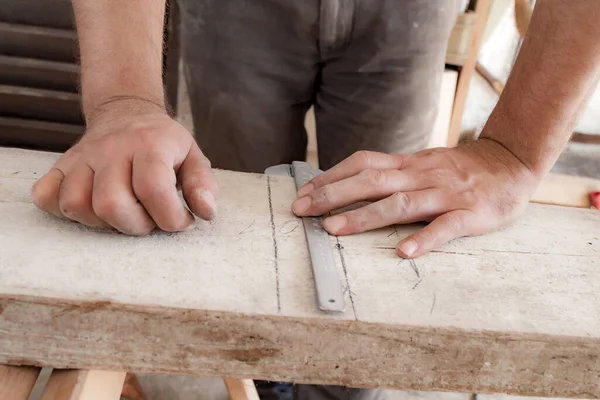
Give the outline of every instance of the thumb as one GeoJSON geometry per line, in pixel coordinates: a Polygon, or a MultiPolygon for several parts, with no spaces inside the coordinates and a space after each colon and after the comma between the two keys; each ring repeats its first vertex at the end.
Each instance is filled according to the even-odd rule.
{"type": "Polygon", "coordinates": [[[443,214],[435,219],[425,227],[404,239],[398,244],[397,249],[398,255],[403,258],[415,258],[439,247],[454,239],[468,235],[473,231],[478,229],[473,229],[472,223],[477,221],[472,221],[472,212],[465,210],[455,210],[450,212],[443,214]]]}
{"type": "Polygon", "coordinates": [[[198,146],[194,143],[182,165],[178,173],[178,181],[180,181],[184,198],[193,213],[204,220],[211,220],[216,217],[217,209],[216,197],[218,193],[218,187],[211,166],[210,161],[203,155],[198,146]]]}

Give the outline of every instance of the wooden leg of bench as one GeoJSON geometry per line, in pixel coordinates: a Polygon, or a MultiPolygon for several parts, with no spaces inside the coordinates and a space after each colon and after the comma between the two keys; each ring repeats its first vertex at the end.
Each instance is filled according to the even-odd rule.
{"type": "Polygon", "coordinates": [[[28,399],[38,377],[40,369],[33,367],[17,367],[0,365],[0,399],[22,400],[26,400],[28,399]]]}
{"type": "Polygon", "coordinates": [[[224,382],[228,392],[231,400],[260,400],[253,380],[249,379],[243,379],[241,380],[224,378],[224,382]]]}
{"type": "Polygon", "coordinates": [[[91,370],[54,370],[51,375],[42,395],[42,400],[119,400],[125,379],[126,372],[115,372],[91,370]]]}

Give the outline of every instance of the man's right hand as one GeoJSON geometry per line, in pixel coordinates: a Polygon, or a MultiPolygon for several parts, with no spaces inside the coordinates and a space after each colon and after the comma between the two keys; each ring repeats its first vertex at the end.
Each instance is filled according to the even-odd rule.
{"type": "Polygon", "coordinates": [[[185,200],[193,213],[202,219],[209,220],[215,218],[217,186],[209,160],[203,155],[191,134],[182,126],[170,118],[164,111],[154,110],[127,114],[120,105],[114,104],[119,111],[107,111],[88,122],[88,129],[81,141],[62,155],[49,172],[37,181],[33,188],[33,200],[36,206],[59,217],[71,219],[86,225],[99,228],[114,228],[126,234],[135,235],[147,234],[157,227],[167,231],[180,231],[192,228],[195,218],[184,206],[178,195],[178,186],[182,189],[185,200]]]}

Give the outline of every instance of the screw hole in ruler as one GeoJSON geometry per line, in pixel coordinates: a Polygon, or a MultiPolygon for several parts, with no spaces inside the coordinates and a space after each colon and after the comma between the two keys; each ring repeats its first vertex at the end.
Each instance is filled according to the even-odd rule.
{"type": "Polygon", "coordinates": [[[335,299],[329,299],[330,304],[331,303],[335,303],[335,299]]]}

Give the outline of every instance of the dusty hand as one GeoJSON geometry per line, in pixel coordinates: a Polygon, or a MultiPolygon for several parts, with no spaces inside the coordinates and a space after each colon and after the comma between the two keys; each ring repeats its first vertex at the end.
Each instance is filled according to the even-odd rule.
{"type": "Polygon", "coordinates": [[[177,186],[181,187],[185,199],[194,214],[204,219],[211,219],[215,216],[217,187],[208,159],[203,155],[188,131],[161,111],[151,110],[133,115],[104,113],[88,123],[88,130],[81,141],[62,155],[50,171],[35,184],[32,193],[34,202],[39,208],[60,217],[65,217],[93,227],[104,228],[112,227],[126,234],[141,235],[151,232],[156,226],[167,231],[178,231],[190,228],[195,218],[184,206],[178,196],[177,186]]]}
{"type": "Polygon", "coordinates": [[[324,228],[330,233],[336,235],[347,235],[391,225],[424,221],[432,221],[427,226],[401,241],[396,249],[401,257],[417,257],[458,237],[482,234],[501,227],[513,221],[524,209],[539,180],[507,149],[495,141],[483,139],[468,146],[426,150],[410,155],[392,155],[370,152],[358,152],[317,177],[298,190],[298,198],[292,205],[293,212],[299,216],[320,215],[362,201],[373,201],[368,205],[324,219],[324,228]]]}

